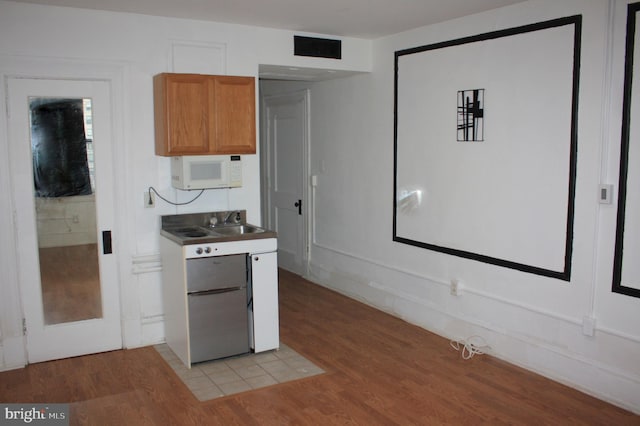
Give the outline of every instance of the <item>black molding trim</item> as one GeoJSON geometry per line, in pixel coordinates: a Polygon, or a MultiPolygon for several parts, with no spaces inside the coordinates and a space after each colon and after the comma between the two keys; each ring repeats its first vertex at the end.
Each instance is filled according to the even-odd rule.
{"type": "Polygon", "coordinates": [[[569,282],[571,277],[574,225],[576,173],[577,166],[578,122],[578,109],[581,45],[582,15],[575,15],[481,34],[408,49],[400,50],[395,52],[394,76],[394,178],[393,201],[393,241],[456,256],[538,275],[549,277],[569,282]],[[558,27],[574,24],[573,80],[569,169],[566,235],[564,267],[562,271],[557,271],[488,256],[482,254],[440,246],[397,236],[397,210],[396,205],[397,191],[398,105],[398,61],[401,56],[454,46],[481,41],[489,40],[558,27]]]}
{"type": "Polygon", "coordinates": [[[634,50],[637,16],[640,9],[640,3],[628,4],[627,15],[625,65],[621,142],[620,165],[618,201],[615,247],[612,288],[613,292],[640,298],[640,289],[624,286],[622,280],[624,233],[626,210],[626,203],[628,170],[631,118],[631,113],[634,55],[634,50]]]}

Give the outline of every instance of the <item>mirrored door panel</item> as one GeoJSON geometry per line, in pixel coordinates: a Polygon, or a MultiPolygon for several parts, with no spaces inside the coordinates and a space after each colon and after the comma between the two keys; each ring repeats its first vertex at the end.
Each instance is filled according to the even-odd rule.
{"type": "Polygon", "coordinates": [[[92,121],[92,99],[86,98],[29,97],[29,111],[34,190],[40,275],[44,321],[48,325],[98,318],[102,318],[102,307],[97,242],[93,138],[92,121]]]}

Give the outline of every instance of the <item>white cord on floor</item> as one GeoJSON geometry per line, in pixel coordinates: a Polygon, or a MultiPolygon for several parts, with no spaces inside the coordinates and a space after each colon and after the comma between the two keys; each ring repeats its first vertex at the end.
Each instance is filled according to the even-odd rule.
{"type": "Polygon", "coordinates": [[[466,360],[470,359],[476,354],[480,355],[485,354],[487,350],[490,350],[490,348],[482,337],[475,335],[466,339],[455,341],[451,340],[450,345],[457,351],[461,351],[462,358],[466,360]]]}

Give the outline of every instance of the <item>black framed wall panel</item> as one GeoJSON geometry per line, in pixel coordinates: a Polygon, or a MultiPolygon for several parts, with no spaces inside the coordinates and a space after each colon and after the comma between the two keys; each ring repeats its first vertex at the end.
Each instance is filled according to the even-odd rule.
{"type": "Polygon", "coordinates": [[[581,16],[577,15],[399,51],[395,53],[394,199],[393,232],[394,241],[444,253],[568,281],[571,275],[575,184],[577,161],[577,119],[580,64],[581,16]]]}
{"type": "Polygon", "coordinates": [[[640,88],[635,76],[640,75],[638,71],[639,64],[637,59],[640,55],[640,41],[637,29],[638,17],[640,13],[640,3],[628,4],[627,15],[624,87],[619,186],[613,280],[612,291],[640,298],[640,122],[637,118],[640,110],[640,88]]]}

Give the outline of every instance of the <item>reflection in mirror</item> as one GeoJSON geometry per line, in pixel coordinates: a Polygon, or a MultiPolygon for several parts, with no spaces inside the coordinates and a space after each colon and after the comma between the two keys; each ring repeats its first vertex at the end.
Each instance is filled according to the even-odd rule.
{"type": "Polygon", "coordinates": [[[70,322],[102,317],[102,309],[99,272],[96,223],[94,166],[91,109],[91,99],[30,98],[31,145],[33,158],[34,187],[44,319],[47,325],[70,322]]]}

